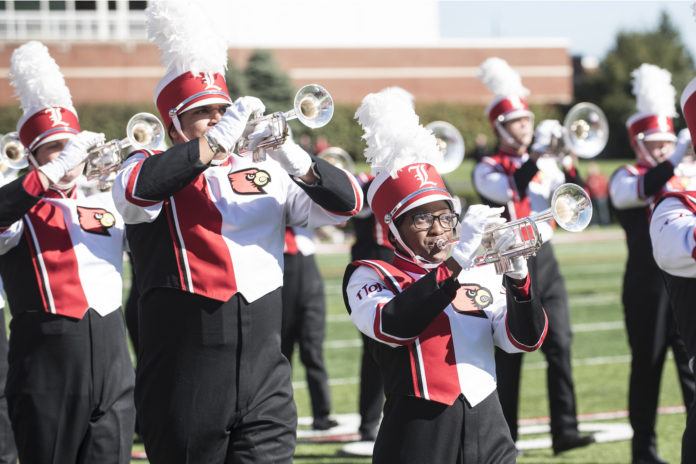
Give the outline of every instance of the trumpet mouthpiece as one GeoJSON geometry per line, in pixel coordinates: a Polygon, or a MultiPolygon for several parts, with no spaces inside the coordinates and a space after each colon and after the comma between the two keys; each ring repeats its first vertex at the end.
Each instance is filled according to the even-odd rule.
{"type": "Polygon", "coordinates": [[[458,238],[447,239],[441,238],[435,242],[436,247],[439,249],[443,249],[460,241],[458,238]]]}

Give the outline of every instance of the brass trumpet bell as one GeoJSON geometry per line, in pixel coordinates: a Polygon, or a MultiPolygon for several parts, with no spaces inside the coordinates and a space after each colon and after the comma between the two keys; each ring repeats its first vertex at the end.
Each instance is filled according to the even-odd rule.
{"type": "Polygon", "coordinates": [[[115,139],[93,148],[89,152],[86,161],[86,168],[85,175],[89,180],[109,178],[109,174],[116,173],[127,156],[124,152],[127,148],[144,149],[151,150],[161,148],[164,144],[165,130],[163,125],[159,119],[151,113],[142,112],[136,114],[128,121],[126,130],[127,138],[121,140],[115,139]]]}
{"type": "Polygon", "coordinates": [[[460,165],[464,158],[465,154],[465,149],[464,140],[460,132],[450,123],[443,121],[434,121],[424,126],[431,131],[436,138],[443,157],[441,161],[435,166],[439,174],[445,174],[453,171],[460,165]]]}
{"type": "Polygon", "coordinates": [[[328,147],[317,154],[317,156],[335,166],[345,170],[351,173],[355,173],[355,164],[352,158],[347,151],[340,147],[334,147],[328,147]]]}
{"type": "Polygon", "coordinates": [[[28,153],[20,140],[17,132],[9,132],[0,138],[0,164],[4,165],[8,168],[15,170],[19,170],[28,166],[28,153]]]}
{"type": "Polygon", "coordinates": [[[246,137],[250,134],[258,123],[264,120],[269,120],[271,134],[255,146],[256,149],[270,149],[275,148],[283,144],[289,135],[287,121],[297,119],[304,125],[312,129],[323,127],[331,120],[334,110],[334,104],[331,96],[325,88],[317,84],[310,84],[301,88],[295,95],[293,109],[286,112],[279,112],[253,119],[248,123],[243,135],[237,145],[237,153],[242,154],[249,152],[250,143],[246,137]]]}
{"type": "Polygon", "coordinates": [[[592,205],[589,197],[583,188],[575,184],[566,183],[558,187],[552,197],[550,208],[534,215],[499,225],[486,230],[482,242],[485,253],[474,261],[476,265],[494,264],[496,272],[500,275],[512,269],[511,259],[520,256],[527,258],[534,255],[544,243],[537,227],[538,223],[555,220],[560,227],[571,232],[576,232],[584,230],[590,222],[592,215],[592,205]],[[494,250],[493,246],[498,236],[506,229],[513,229],[519,240],[512,248],[499,252],[494,250]]]}
{"type": "Polygon", "coordinates": [[[582,102],[573,106],[566,115],[563,125],[563,142],[567,148],[581,158],[588,159],[597,156],[605,147],[608,141],[609,129],[607,119],[603,112],[597,105],[587,102],[582,102]]]}

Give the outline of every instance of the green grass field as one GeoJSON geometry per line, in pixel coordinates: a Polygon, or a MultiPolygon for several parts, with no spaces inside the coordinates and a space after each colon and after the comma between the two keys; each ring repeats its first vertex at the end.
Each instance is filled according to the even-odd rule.
{"type": "MultiPolygon", "coordinates": [[[[572,349],[578,415],[626,410],[630,355],[624,328],[620,294],[626,251],[623,235],[616,226],[600,229],[611,233],[599,241],[589,240],[599,229],[579,233],[572,237],[561,230],[554,246],[569,293],[574,339],[572,349]],[[577,242],[568,242],[568,238],[579,238],[577,242]]],[[[325,359],[330,378],[334,414],[357,412],[360,352],[361,348],[358,331],[349,320],[342,302],[340,286],[344,268],[349,259],[347,253],[317,255],[324,276],[328,307],[325,359]]],[[[518,462],[524,464],[562,463],[630,464],[630,444],[627,440],[593,445],[556,456],[549,449],[526,451],[518,462]]],[[[525,355],[520,404],[520,419],[545,417],[549,414],[545,382],[545,361],[540,351],[525,355]]],[[[685,422],[685,413],[659,414],[657,426],[658,448],[662,458],[672,463],[680,462],[681,437],[685,422]]],[[[299,464],[332,464],[367,463],[370,459],[342,457],[338,453],[342,443],[315,443],[299,442],[295,462],[299,464]]],[[[664,369],[659,406],[673,406],[683,404],[673,363],[670,357],[664,369]]],[[[294,372],[295,398],[300,416],[310,416],[309,399],[302,366],[297,357],[293,360],[294,372]]],[[[626,423],[628,419],[620,418],[610,421],[626,423]]],[[[142,450],[142,444],[133,449],[142,450]]]]}

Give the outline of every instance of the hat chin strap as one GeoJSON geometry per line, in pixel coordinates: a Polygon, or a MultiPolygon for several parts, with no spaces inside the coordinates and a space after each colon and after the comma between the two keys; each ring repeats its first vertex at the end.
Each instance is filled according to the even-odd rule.
{"type": "Polygon", "coordinates": [[[393,221],[388,224],[390,232],[391,231],[400,247],[408,253],[410,257],[412,262],[421,268],[430,270],[438,267],[442,263],[432,263],[426,260],[412,251],[411,248],[406,245],[401,238],[399,233],[393,221]]]}
{"type": "MultiPolygon", "coordinates": [[[[77,177],[71,181],[67,183],[55,183],[51,185],[60,190],[68,190],[72,188],[77,184],[77,177]]],[[[31,165],[37,170],[39,169],[39,165],[34,156],[33,153],[29,152],[27,157],[31,165]]]]}
{"type": "Polygon", "coordinates": [[[644,160],[649,163],[653,167],[657,165],[656,160],[651,156],[646,148],[642,139],[636,139],[636,151],[638,158],[644,160]]]}
{"type": "Polygon", "coordinates": [[[508,145],[512,147],[517,151],[523,146],[521,142],[514,138],[503,126],[497,119],[495,122],[496,129],[501,137],[508,145]]]}
{"type": "Polygon", "coordinates": [[[189,141],[188,137],[184,134],[180,124],[177,113],[172,116],[172,122],[176,130],[179,135],[184,141],[184,142],[188,142],[189,141]]]}

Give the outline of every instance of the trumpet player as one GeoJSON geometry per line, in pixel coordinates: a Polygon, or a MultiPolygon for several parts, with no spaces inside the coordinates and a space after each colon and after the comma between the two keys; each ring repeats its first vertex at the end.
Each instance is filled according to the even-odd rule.
{"type": "Polygon", "coordinates": [[[134,372],[126,341],[123,317],[121,311],[124,226],[108,193],[84,198],[74,185],[83,168],[88,148],[103,140],[103,135],[81,130],[68,88],[58,67],[45,46],[38,42],[28,42],[13,51],[10,70],[11,83],[20,99],[23,114],[16,127],[31,162],[29,173],[0,188],[0,274],[4,283],[12,316],[9,343],[9,371],[6,388],[9,411],[20,461],[26,463],[130,462],[135,415],[133,398],[134,372]]]}
{"type": "MultiPolygon", "coordinates": [[[[347,267],[343,284],[344,300],[352,321],[368,338],[367,348],[374,356],[384,381],[386,400],[383,419],[374,446],[373,463],[507,463],[515,461],[516,453],[496,393],[494,345],[511,352],[532,351],[539,347],[546,331],[546,319],[543,310],[530,291],[530,282],[524,257],[514,258],[512,268],[505,277],[496,274],[492,266],[475,267],[474,263],[486,227],[504,222],[500,215],[502,209],[479,205],[470,207],[463,219],[458,243],[451,248],[437,246],[438,241],[450,241],[458,221],[452,199],[435,167],[441,153],[432,133],[419,124],[413,108],[392,92],[384,91],[365,97],[355,116],[364,129],[367,145],[366,156],[376,174],[368,192],[369,205],[395,248],[393,261],[356,260],[347,267]]],[[[496,239],[496,248],[503,251],[515,243],[515,233],[508,229],[496,239]]]]}
{"type": "MultiPolygon", "coordinates": [[[[499,141],[497,153],[483,158],[473,169],[473,185],[485,204],[505,207],[504,216],[510,220],[519,219],[548,208],[553,191],[564,182],[580,183],[572,162],[561,172],[555,160],[541,156],[551,151],[551,144],[560,129],[558,121],[545,121],[540,124],[534,137],[536,148],[528,152],[532,140],[534,115],[529,109],[525,98],[529,91],[522,84],[518,73],[500,58],[490,58],[481,65],[480,76],[495,97],[485,111],[499,141]]],[[[528,260],[530,273],[536,295],[545,309],[549,318],[548,331],[541,349],[547,360],[547,379],[553,452],[556,454],[593,443],[593,436],[579,435],[570,351],[572,336],[565,284],[549,240],[554,232],[547,222],[539,226],[544,243],[535,256],[528,260]]],[[[518,401],[522,354],[510,354],[497,350],[496,366],[500,399],[513,440],[517,440],[518,401]]]]}
{"type": "Polygon", "coordinates": [[[281,293],[285,226],[315,227],[341,223],[359,210],[363,199],[354,177],[305,152],[291,140],[267,152],[268,159],[259,161],[231,154],[253,113],[264,112],[262,101],[253,97],[230,98],[223,74],[227,59],[227,42],[218,34],[229,29],[228,1],[150,1],[146,10],[148,35],[158,43],[167,71],[155,90],[155,102],[174,146],[166,151],[137,151],[124,162],[114,184],[113,195],[124,218],[139,291],[139,346],[135,394],[139,426],[150,463],[274,462],[292,463],[298,417],[293,400],[289,361],[281,354],[281,293]]]}
{"type": "Polygon", "coordinates": [[[610,198],[615,215],[625,232],[628,254],[623,282],[622,297],[627,335],[632,354],[628,404],[630,422],[633,429],[632,449],[633,463],[662,463],[657,451],[655,429],[661,375],[668,347],[672,349],[685,405],[690,408],[694,400],[694,377],[688,366],[688,355],[683,341],[676,328],[662,276],[653,256],[649,233],[649,216],[654,203],[668,191],[681,190],[695,185],[696,179],[677,174],[682,159],[690,144],[689,132],[685,130],[676,135],[674,131],[672,117],[676,116],[675,105],[675,90],[671,83],[671,73],[647,62],[632,72],[633,93],[636,98],[637,112],[630,117],[626,124],[631,145],[636,157],[636,164],[620,167],[610,179],[610,198]]]}

